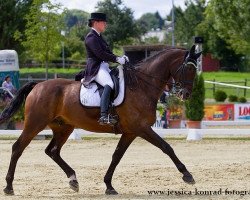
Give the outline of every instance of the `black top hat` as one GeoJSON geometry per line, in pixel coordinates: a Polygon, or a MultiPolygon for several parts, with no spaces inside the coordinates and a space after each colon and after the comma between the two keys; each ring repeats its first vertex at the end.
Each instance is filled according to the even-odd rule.
{"type": "Polygon", "coordinates": [[[106,19],[106,14],[105,13],[95,12],[96,13],[91,13],[90,19],[88,21],[88,26],[91,27],[92,26],[91,23],[92,20],[99,21],[106,21],[104,22],[108,21],[106,19]]]}

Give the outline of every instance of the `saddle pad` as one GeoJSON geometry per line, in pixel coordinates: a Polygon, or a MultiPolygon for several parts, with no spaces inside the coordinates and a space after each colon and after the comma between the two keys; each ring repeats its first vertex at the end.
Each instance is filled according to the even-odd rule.
{"type": "MultiPolygon", "coordinates": [[[[80,101],[83,106],[94,107],[100,107],[100,101],[101,99],[98,90],[97,84],[95,83],[90,83],[89,87],[87,88],[82,84],[81,83],[80,96],[80,101]]],[[[117,97],[112,104],[115,106],[116,106],[120,105],[123,101],[124,97],[124,87],[125,89],[124,80],[123,67],[121,66],[116,67],[119,69],[119,93],[117,97]]]]}

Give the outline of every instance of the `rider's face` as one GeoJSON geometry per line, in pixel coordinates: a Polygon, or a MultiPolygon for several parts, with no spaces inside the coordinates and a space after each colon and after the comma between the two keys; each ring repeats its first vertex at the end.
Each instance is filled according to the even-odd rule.
{"type": "Polygon", "coordinates": [[[101,33],[105,31],[107,24],[105,21],[96,21],[95,23],[95,27],[97,30],[97,31],[101,33]]]}

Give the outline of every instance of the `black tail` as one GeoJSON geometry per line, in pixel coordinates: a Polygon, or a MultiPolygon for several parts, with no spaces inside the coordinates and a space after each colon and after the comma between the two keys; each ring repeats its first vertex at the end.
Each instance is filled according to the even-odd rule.
{"type": "Polygon", "coordinates": [[[30,93],[33,88],[37,83],[35,82],[28,82],[19,90],[17,94],[7,107],[3,110],[0,116],[0,124],[1,124],[6,121],[10,119],[20,108],[25,100],[28,94],[30,93]]]}

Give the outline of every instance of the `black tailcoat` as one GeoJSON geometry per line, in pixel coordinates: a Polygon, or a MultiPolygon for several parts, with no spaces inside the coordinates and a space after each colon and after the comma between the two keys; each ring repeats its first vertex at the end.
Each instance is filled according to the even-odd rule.
{"type": "Polygon", "coordinates": [[[113,54],[108,45],[101,35],[99,35],[96,31],[92,29],[87,35],[85,39],[85,44],[87,52],[87,64],[85,74],[85,84],[89,83],[91,80],[98,72],[102,61],[109,62],[116,62],[116,58],[117,56],[113,54]]]}

